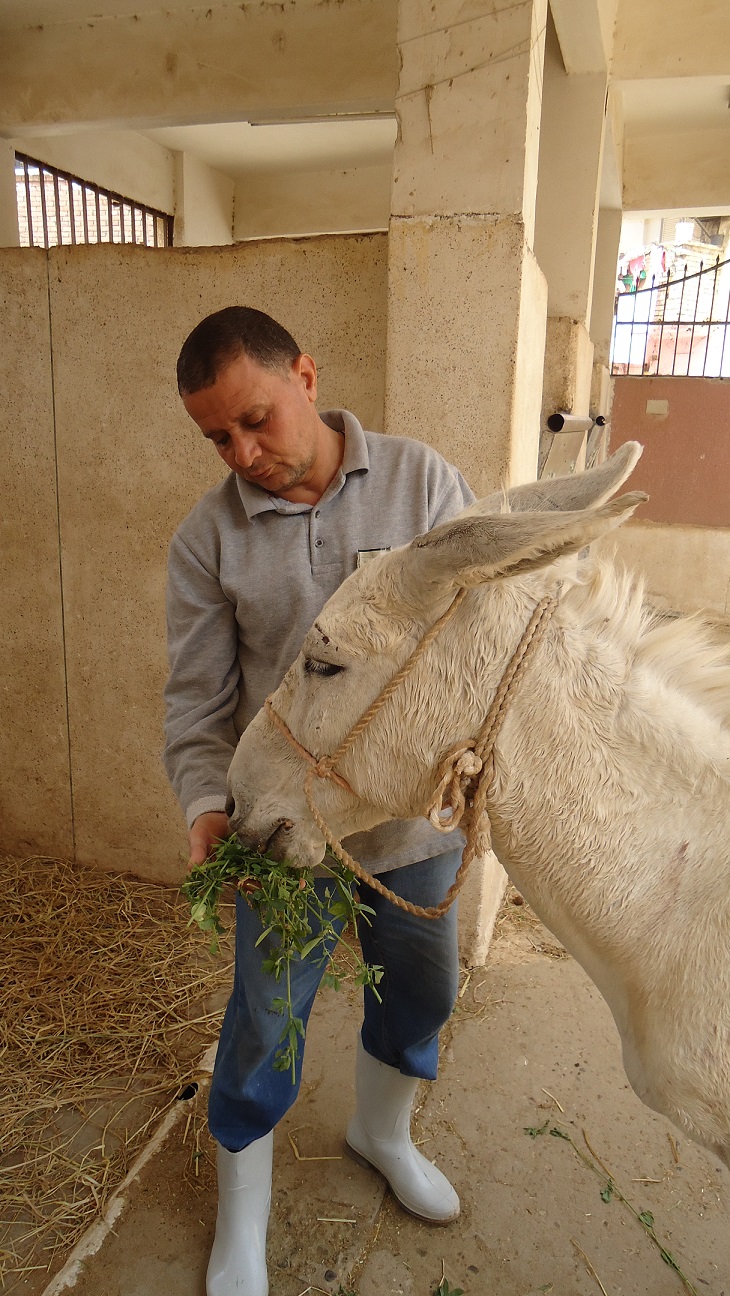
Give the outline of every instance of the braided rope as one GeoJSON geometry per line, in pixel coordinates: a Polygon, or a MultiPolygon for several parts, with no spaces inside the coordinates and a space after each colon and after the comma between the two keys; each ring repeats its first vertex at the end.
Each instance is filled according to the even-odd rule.
{"type": "MultiPolygon", "coordinates": [[[[469,820],[462,860],[452,885],[439,905],[424,907],[408,902],[388,888],[356,861],[332,833],[314,801],[312,791],[314,777],[324,777],[345,783],[332,767],[389,697],[460,603],[466,591],[462,589],[448,610],[434,625],[405,664],[384,689],[345,738],[333,756],[316,761],[293,737],[268,700],[267,712],[278,721],[278,727],[307,758],[311,766],[305,780],[304,790],[310,813],[331,850],[356,877],[399,908],[415,916],[433,920],[443,916],[450,908],[461,889],[472,860],[490,849],[492,839],[486,800],[495,774],[494,747],[506,715],[508,700],[546,630],[558,602],[558,595],[547,595],[537,606],[503,675],[483,724],[475,740],[452,749],[441,766],[442,773],[435,796],[426,812],[433,825],[443,832],[454,831],[466,811],[469,820]],[[442,798],[447,785],[453,789],[455,801],[451,803],[452,815],[446,824],[438,823],[438,809],[443,809],[442,798]],[[466,787],[476,779],[468,808],[466,787]],[[475,758],[472,766],[464,759],[469,753],[475,758]]],[[[346,784],[347,789],[357,795],[350,785],[346,784]]]]}
{"type": "Polygon", "coordinates": [[[453,616],[468,592],[466,588],[461,587],[449,606],[422,638],[404,664],[384,687],[346,736],[333,755],[327,758],[333,767],[366,728],[374,716],[388,700],[411,671],[416,663],[440,632],[443,627],[453,616]]]}

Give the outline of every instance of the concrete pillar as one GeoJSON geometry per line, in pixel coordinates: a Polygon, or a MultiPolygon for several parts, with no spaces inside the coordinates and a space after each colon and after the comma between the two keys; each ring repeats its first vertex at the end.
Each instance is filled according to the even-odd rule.
{"type": "Polygon", "coordinates": [[[612,392],[609,376],[609,364],[615,300],[618,254],[622,223],[622,211],[614,208],[602,207],[599,214],[595,259],[593,294],[591,307],[590,332],[594,347],[593,373],[590,403],[591,413],[609,416],[612,392]]]}
{"type": "Polygon", "coordinates": [[[0,247],[19,247],[19,236],[15,179],[15,150],[13,144],[6,140],[0,140],[0,247]]]}
{"type": "Polygon", "coordinates": [[[233,221],[234,181],[188,153],[176,152],[174,156],[174,179],[175,211],[173,240],[175,246],[215,246],[228,245],[233,242],[233,221]]]}
{"type": "MultiPolygon", "coordinates": [[[[401,70],[396,105],[399,128],[395,151],[389,240],[388,333],[386,376],[386,430],[427,440],[462,468],[477,494],[533,478],[536,472],[547,300],[546,285],[533,251],[539,144],[540,103],[546,0],[502,7],[494,0],[473,0],[466,19],[461,0],[445,0],[437,6],[422,0],[400,0],[398,34],[401,70]]],[[[469,963],[483,963],[507,877],[492,854],[472,866],[461,904],[462,951],[469,963]]]]}
{"type": "MultiPolygon", "coordinates": [[[[541,428],[550,414],[560,409],[583,415],[589,414],[593,358],[593,348],[588,328],[593,285],[593,273],[604,135],[607,80],[606,71],[567,74],[551,17],[547,26],[535,245],[537,259],[548,281],[548,314],[541,428]]],[[[582,468],[585,462],[585,434],[558,434],[551,442],[549,433],[543,472],[551,475],[582,468]]]]}
{"type": "Polygon", "coordinates": [[[386,375],[386,429],[430,442],[463,468],[477,494],[486,493],[502,482],[513,483],[533,478],[536,470],[547,289],[532,249],[537,178],[545,0],[503,7],[494,0],[475,0],[466,19],[460,0],[446,0],[436,7],[421,0],[400,0],[398,34],[401,70],[396,105],[399,128],[395,151],[389,245],[388,345],[386,375]]]}

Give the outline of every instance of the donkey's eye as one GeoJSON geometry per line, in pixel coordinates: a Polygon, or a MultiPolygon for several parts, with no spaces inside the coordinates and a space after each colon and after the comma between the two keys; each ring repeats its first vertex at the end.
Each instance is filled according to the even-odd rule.
{"type": "Polygon", "coordinates": [[[305,658],[304,665],[305,673],[322,677],[331,677],[341,672],[343,667],[334,663],[326,662],[311,658],[305,658]]]}

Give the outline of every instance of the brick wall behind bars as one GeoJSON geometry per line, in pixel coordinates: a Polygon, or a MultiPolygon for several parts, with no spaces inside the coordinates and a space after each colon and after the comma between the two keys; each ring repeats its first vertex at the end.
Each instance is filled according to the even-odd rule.
{"type": "Polygon", "coordinates": [[[163,880],[180,878],[185,841],[182,820],[160,764],[163,683],[165,678],[164,597],[166,547],[173,529],[203,492],[226,471],[187,417],[174,389],[174,364],[182,339],[204,314],[237,301],[277,315],[321,364],[320,406],[347,404],[375,429],[382,423],[386,305],[386,237],[375,235],[248,243],[233,248],[149,250],[108,246],[0,251],[0,305],[6,326],[0,343],[2,532],[4,567],[0,604],[3,719],[0,729],[0,848],[17,854],[48,853],[163,880]]]}

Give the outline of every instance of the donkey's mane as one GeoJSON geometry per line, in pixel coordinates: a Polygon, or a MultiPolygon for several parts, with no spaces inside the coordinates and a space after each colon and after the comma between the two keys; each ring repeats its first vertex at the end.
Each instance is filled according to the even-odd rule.
{"type": "Polygon", "coordinates": [[[681,693],[708,712],[716,722],[730,728],[730,630],[700,614],[686,615],[657,607],[646,595],[643,579],[605,558],[591,558],[578,574],[568,581],[565,597],[571,612],[587,630],[612,641],[626,653],[627,662],[650,671],[668,687],[681,693]]]}

